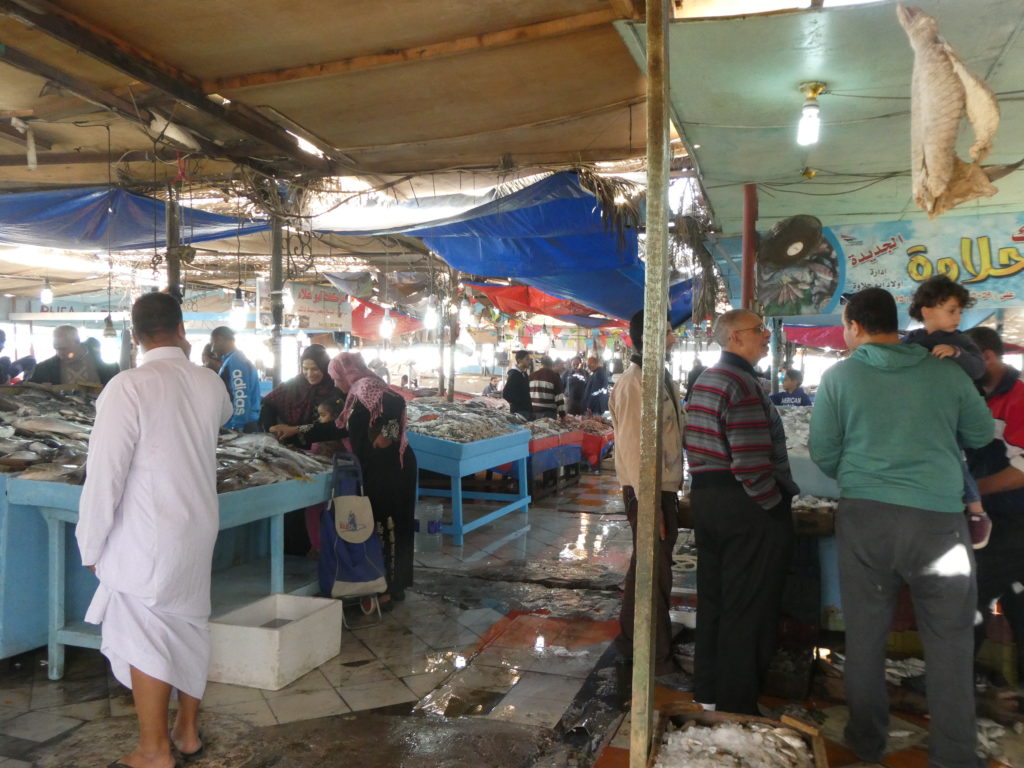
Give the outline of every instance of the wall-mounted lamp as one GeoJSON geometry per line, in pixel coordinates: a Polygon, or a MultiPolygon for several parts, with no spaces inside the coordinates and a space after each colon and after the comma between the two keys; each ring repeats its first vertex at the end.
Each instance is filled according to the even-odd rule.
{"type": "Polygon", "coordinates": [[[798,126],[797,143],[802,146],[808,146],[817,143],[820,130],[820,109],[817,98],[826,88],[826,84],[819,82],[808,82],[801,84],[800,89],[805,98],[798,126]]]}

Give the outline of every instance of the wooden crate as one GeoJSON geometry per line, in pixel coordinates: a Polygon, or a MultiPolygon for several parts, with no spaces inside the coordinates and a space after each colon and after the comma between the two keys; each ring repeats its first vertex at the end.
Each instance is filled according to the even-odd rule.
{"type": "Polygon", "coordinates": [[[808,745],[816,768],[828,768],[828,762],[825,743],[818,729],[792,717],[785,715],[779,720],[704,710],[697,704],[690,702],[676,702],[659,707],[659,716],[655,731],[654,743],[647,764],[649,768],[654,766],[669,723],[712,726],[724,723],[759,723],[777,727],[788,727],[804,738],[808,745]]]}

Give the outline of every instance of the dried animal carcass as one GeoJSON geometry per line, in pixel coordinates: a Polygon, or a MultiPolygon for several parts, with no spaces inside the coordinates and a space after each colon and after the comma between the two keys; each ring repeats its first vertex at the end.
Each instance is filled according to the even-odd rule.
{"type": "Polygon", "coordinates": [[[911,101],[911,168],[913,192],[916,203],[933,218],[961,203],[980,197],[990,197],[999,191],[991,182],[1011,172],[1021,165],[982,167],[981,163],[991,151],[993,138],[1000,121],[999,107],[995,96],[986,83],[969,71],[956,52],[940,34],[936,20],[915,7],[897,5],[897,16],[909,39],[914,52],[911,101]],[[967,164],[957,156],[955,146],[961,119],[965,109],[975,137],[969,152],[973,162],[967,164]]]}

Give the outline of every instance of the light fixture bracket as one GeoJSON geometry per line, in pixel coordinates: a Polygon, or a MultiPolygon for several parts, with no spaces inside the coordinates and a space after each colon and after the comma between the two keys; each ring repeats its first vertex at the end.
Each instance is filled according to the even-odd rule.
{"type": "Polygon", "coordinates": [[[811,100],[816,100],[827,88],[827,84],[819,81],[810,81],[801,83],[800,90],[806,99],[811,100]]]}

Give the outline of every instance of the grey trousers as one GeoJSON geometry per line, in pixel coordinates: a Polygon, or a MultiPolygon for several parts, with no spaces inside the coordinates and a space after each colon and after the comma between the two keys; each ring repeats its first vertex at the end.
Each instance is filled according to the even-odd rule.
{"type": "Polygon", "coordinates": [[[850,717],[845,736],[848,744],[862,761],[879,762],[883,756],[888,732],[889,704],[884,673],[886,644],[898,592],[905,583],[910,588],[917,624],[925,651],[927,698],[930,717],[929,740],[929,766],[936,768],[977,768],[974,682],[973,677],[973,623],[976,599],[975,566],[965,516],[859,499],[843,499],[839,504],[836,521],[841,597],[846,626],[845,686],[850,717]]]}

